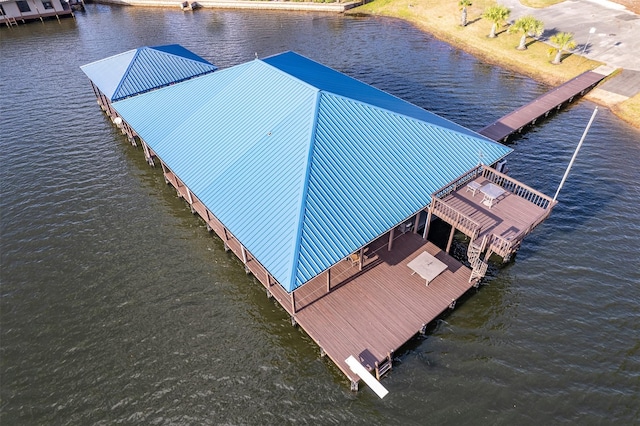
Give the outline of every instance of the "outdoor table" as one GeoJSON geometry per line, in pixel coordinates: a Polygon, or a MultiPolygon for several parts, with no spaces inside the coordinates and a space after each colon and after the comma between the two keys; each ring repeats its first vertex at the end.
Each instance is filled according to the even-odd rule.
{"type": "Polygon", "coordinates": [[[501,196],[506,192],[504,189],[499,186],[491,183],[485,185],[480,188],[480,192],[482,192],[484,196],[482,202],[485,205],[491,208],[495,200],[501,196]]]}
{"type": "Polygon", "coordinates": [[[417,273],[426,280],[427,287],[431,281],[441,273],[447,269],[447,265],[439,260],[429,253],[425,251],[406,265],[414,271],[411,275],[417,273]]]}

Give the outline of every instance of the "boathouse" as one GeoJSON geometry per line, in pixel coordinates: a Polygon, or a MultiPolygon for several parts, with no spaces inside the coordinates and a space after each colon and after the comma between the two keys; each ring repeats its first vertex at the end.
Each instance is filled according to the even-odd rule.
{"type": "Polygon", "coordinates": [[[0,24],[4,24],[8,27],[18,24],[18,20],[23,23],[29,21],[54,17],[58,19],[67,16],[73,16],[73,12],[70,3],[65,0],[0,0],[0,24]]]}
{"type": "Polygon", "coordinates": [[[118,54],[80,67],[90,80],[95,95],[98,103],[106,114],[121,128],[122,132],[128,136],[131,143],[136,145],[136,134],[119,116],[112,106],[113,102],[213,72],[217,69],[214,65],[192,52],[178,44],[150,47],[143,47],[118,54]]]}
{"type": "Polygon", "coordinates": [[[503,160],[511,149],[452,122],[295,53],[287,52],[264,59],[259,59],[112,103],[115,110],[137,134],[147,155],[158,159],[166,180],[219,237],[263,286],[319,346],[321,355],[328,356],[349,379],[355,390],[363,374],[354,372],[354,360],[378,378],[391,369],[394,353],[478,282],[486,271],[486,260],[492,252],[507,258],[516,251],[525,235],[546,218],[554,205],[550,198],[488,166],[503,160]],[[430,220],[436,215],[452,225],[446,252],[427,240],[430,220]],[[470,236],[468,267],[447,254],[456,229],[470,236]]]}

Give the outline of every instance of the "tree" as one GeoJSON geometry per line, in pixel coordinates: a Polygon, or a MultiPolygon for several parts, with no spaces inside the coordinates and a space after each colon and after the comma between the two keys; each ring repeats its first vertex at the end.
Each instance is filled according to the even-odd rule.
{"type": "Polygon", "coordinates": [[[506,7],[498,4],[495,4],[488,7],[483,13],[483,17],[493,23],[489,37],[494,38],[496,37],[496,33],[498,26],[503,24],[506,21],[510,14],[510,10],[506,7]]]}
{"type": "Polygon", "coordinates": [[[552,49],[556,54],[552,64],[560,64],[563,51],[572,49],[576,47],[576,44],[573,38],[575,36],[571,33],[563,32],[559,32],[550,37],[550,41],[558,47],[552,49]]]}
{"type": "Polygon", "coordinates": [[[467,25],[467,7],[473,6],[472,5],[472,1],[470,0],[459,0],[458,4],[460,8],[461,12],[461,23],[462,27],[467,25]]]}
{"type": "Polygon", "coordinates": [[[543,22],[530,15],[526,15],[516,20],[513,25],[509,28],[509,32],[517,32],[522,34],[519,45],[517,48],[519,50],[527,50],[526,41],[527,36],[533,37],[534,36],[540,36],[544,30],[544,26],[543,22]]]}

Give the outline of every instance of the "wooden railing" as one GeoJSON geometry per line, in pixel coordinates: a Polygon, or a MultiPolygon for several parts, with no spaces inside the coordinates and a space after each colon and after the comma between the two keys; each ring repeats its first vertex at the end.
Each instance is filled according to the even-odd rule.
{"type": "Polygon", "coordinates": [[[438,198],[432,198],[432,213],[451,224],[474,240],[480,232],[481,225],[466,215],[438,198]]]}
{"type": "Polygon", "coordinates": [[[454,180],[450,182],[432,194],[432,212],[469,236],[473,240],[481,233],[481,225],[468,216],[449,205],[441,199],[452,193],[480,176],[497,185],[516,196],[521,198],[545,210],[531,226],[508,239],[494,234],[488,235],[487,248],[502,257],[509,257],[519,246],[522,240],[537,226],[548,217],[556,202],[550,197],[488,166],[481,164],[454,180]]]}
{"type": "Polygon", "coordinates": [[[506,175],[501,173],[490,167],[482,165],[482,176],[488,180],[517,196],[522,198],[545,210],[553,207],[556,203],[548,196],[512,178],[506,175]]]}
{"type": "Polygon", "coordinates": [[[450,182],[432,194],[432,199],[439,198],[443,198],[451,193],[456,191],[458,188],[462,187],[468,183],[473,180],[478,176],[482,174],[484,165],[478,165],[473,169],[461,176],[450,182]]]}
{"type": "Polygon", "coordinates": [[[522,233],[513,238],[508,240],[500,236],[493,234],[490,235],[488,244],[488,248],[493,252],[504,258],[510,255],[513,251],[519,244],[526,234],[522,233]]]}

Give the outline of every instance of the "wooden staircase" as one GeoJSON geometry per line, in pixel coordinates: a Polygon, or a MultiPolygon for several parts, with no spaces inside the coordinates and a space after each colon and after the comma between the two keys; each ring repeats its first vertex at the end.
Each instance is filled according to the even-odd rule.
{"type": "Polygon", "coordinates": [[[487,236],[485,235],[479,245],[475,244],[477,240],[472,240],[469,245],[467,253],[468,259],[470,263],[472,269],[470,277],[469,282],[471,282],[475,279],[480,279],[485,276],[488,267],[488,263],[482,260],[481,257],[482,252],[485,250],[487,242],[487,236]]]}

